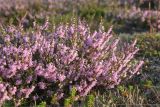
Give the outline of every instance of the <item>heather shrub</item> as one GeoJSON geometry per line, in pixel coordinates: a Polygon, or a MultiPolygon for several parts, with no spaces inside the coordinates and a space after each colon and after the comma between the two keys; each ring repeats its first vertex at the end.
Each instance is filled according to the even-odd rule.
{"type": "Polygon", "coordinates": [[[67,105],[71,105],[74,101],[79,100],[87,95],[94,87],[98,87],[100,86],[106,89],[114,88],[117,85],[126,80],[130,78],[139,72],[140,67],[143,65],[143,61],[139,61],[134,59],[134,55],[140,50],[136,47],[136,40],[129,44],[127,43],[119,46],[120,39],[112,35],[112,26],[106,33],[101,25],[97,31],[91,32],[89,27],[88,27],[87,23],[80,21],[76,23],[64,24],[59,25],[55,27],[50,27],[48,20],[43,26],[36,25],[35,22],[33,29],[28,30],[24,30],[22,25],[18,26],[20,27],[10,26],[2,29],[0,37],[0,79],[1,77],[0,86],[0,104],[2,105],[5,101],[10,100],[14,102],[15,106],[21,105],[24,102],[28,102],[31,106],[34,100],[38,104],[41,102],[46,102],[48,106],[48,104],[59,104],[63,105],[63,101],[67,105]]]}

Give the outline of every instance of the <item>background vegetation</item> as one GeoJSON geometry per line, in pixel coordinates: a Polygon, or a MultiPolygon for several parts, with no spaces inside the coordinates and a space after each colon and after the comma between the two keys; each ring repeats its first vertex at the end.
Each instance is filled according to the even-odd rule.
{"type": "MultiPolygon", "coordinates": [[[[87,21],[92,30],[97,29],[100,23],[104,25],[106,32],[110,26],[113,26],[113,32],[116,36],[121,37],[123,41],[129,42],[137,37],[138,42],[137,45],[140,49],[139,53],[136,56],[137,59],[144,59],[145,63],[141,72],[141,74],[128,81],[126,81],[121,84],[113,89],[109,90],[103,89],[97,91],[97,89],[89,94],[89,95],[80,101],[76,102],[70,102],[69,99],[66,99],[64,105],[67,106],[83,106],[88,107],[97,106],[95,107],[125,106],[130,107],[131,105],[136,106],[160,106],[160,32],[160,4],[159,0],[73,0],[75,1],[69,0],[0,0],[0,26],[5,27],[11,25],[19,26],[20,23],[24,26],[25,30],[29,30],[33,28],[33,22],[37,21],[36,22],[42,25],[48,17],[50,24],[54,26],[63,23],[67,23],[73,20],[79,21],[79,19],[87,21]]],[[[43,107],[47,105],[45,101],[40,103],[33,106],[43,107]]],[[[12,102],[7,102],[2,106],[7,107],[12,106],[12,102]]],[[[24,102],[23,106],[27,106],[28,102],[24,102]]],[[[70,97],[72,99],[72,93],[70,97]]]]}

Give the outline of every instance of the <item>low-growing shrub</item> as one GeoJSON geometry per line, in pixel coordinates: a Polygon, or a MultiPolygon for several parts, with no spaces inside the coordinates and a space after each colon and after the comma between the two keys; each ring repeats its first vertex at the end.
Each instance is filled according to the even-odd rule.
{"type": "Polygon", "coordinates": [[[16,27],[12,26],[5,28],[1,31],[0,40],[0,81],[0,104],[2,105],[6,100],[10,100],[14,102],[15,106],[21,105],[24,102],[33,103],[33,100],[38,103],[44,102],[48,105],[49,104],[57,104],[64,101],[66,105],[71,104],[74,100],[78,100],[82,98],[88,94],[94,87],[102,86],[107,89],[112,88],[120,83],[125,80],[130,78],[134,75],[138,73],[140,68],[143,64],[143,61],[138,61],[134,58],[134,54],[136,54],[139,49],[135,47],[136,43],[136,39],[132,44],[124,44],[123,46],[119,46],[119,38],[113,37],[111,27],[106,33],[102,28],[92,33],[88,25],[84,22],[73,23],[69,24],[56,26],[56,29],[49,29],[49,25],[48,20],[43,26],[39,26],[34,23],[34,28],[29,31],[25,31],[22,26],[16,27]]]}

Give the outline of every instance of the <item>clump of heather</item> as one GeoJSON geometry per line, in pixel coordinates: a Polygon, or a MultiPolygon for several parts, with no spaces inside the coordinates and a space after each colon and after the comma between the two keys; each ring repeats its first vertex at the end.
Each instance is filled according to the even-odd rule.
{"type": "Polygon", "coordinates": [[[143,64],[143,61],[138,61],[134,59],[134,55],[136,54],[139,49],[135,47],[136,40],[132,43],[119,46],[120,39],[113,36],[112,33],[112,26],[106,33],[102,28],[96,31],[91,32],[89,27],[85,22],[79,21],[76,25],[75,23],[67,24],[62,24],[50,30],[48,20],[43,26],[39,26],[34,24],[33,30],[29,31],[25,31],[22,26],[18,27],[11,26],[4,29],[0,36],[0,79],[1,77],[0,86],[0,104],[3,104],[5,100],[10,100],[14,101],[16,105],[20,105],[22,101],[29,100],[41,101],[47,100],[50,104],[50,102],[54,103],[54,101],[58,102],[69,96],[68,94],[71,89],[76,88],[76,93],[74,99],[77,100],[85,96],[95,87],[102,86],[106,88],[113,88],[117,85],[123,81],[130,78],[134,75],[138,73],[140,68],[143,64]]]}

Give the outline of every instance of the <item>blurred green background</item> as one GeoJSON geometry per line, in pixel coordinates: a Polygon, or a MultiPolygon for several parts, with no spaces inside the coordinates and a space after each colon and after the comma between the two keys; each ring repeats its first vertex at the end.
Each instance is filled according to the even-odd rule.
{"type": "MultiPolygon", "coordinates": [[[[84,20],[88,23],[92,30],[98,29],[99,24],[103,25],[106,31],[111,26],[113,26],[113,33],[117,36],[121,38],[125,42],[129,42],[137,37],[138,42],[137,45],[140,49],[139,53],[136,56],[137,59],[142,59],[146,62],[140,74],[129,81],[125,82],[116,88],[111,90],[95,91],[97,89],[81,101],[81,105],[86,106],[106,107],[115,106],[125,106],[130,107],[130,105],[139,106],[160,106],[160,32],[160,0],[0,0],[0,26],[5,27],[13,24],[13,25],[17,26],[20,24],[22,24],[26,30],[33,28],[33,22],[38,22],[36,23],[43,24],[48,17],[49,19],[50,25],[53,26],[63,23],[68,23],[74,20],[84,20]]],[[[7,106],[11,103],[6,102],[5,106],[9,107],[7,106]]],[[[44,101],[40,105],[45,106],[44,101]]],[[[76,103],[75,101],[75,106],[80,106],[76,103]]]]}

